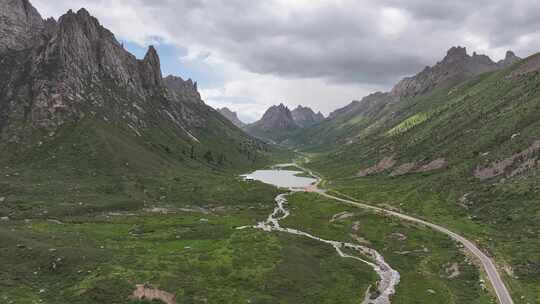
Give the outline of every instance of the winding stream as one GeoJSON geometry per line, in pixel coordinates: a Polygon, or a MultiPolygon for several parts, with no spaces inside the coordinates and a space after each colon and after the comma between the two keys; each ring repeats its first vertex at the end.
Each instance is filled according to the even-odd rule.
{"type": "MultiPolygon", "coordinates": [[[[324,239],[296,229],[280,227],[279,221],[284,219],[290,215],[290,211],[286,208],[287,202],[287,196],[295,192],[302,191],[316,183],[319,179],[296,176],[302,172],[297,171],[283,170],[279,169],[280,166],[276,166],[278,168],[271,170],[261,170],[242,176],[247,179],[257,180],[280,187],[289,188],[289,192],[278,195],[275,199],[276,203],[276,207],[266,220],[261,222],[254,226],[248,226],[238,227],[237,229],[255,228],[270,232],[277,231],[302,236],[327,244],[333,247],[341,257],[354,259],[367,264],[372,267],[379,276],[380,280],[377,285],[378,295],[375,299],[371,299],[369,289],[365,294],[362,304],[390,304],[390,298],[395,292],[395,288],[400,280],[400,276],[398,272],[392,268],[376,250],[361,245],[350,243],[324,239]],[[366,259],[351,255],[344,252],[344,249],[355,250],[368,258],[366,259]]],[[[288,164],[280,167],[288,166],[288,164]]]]}

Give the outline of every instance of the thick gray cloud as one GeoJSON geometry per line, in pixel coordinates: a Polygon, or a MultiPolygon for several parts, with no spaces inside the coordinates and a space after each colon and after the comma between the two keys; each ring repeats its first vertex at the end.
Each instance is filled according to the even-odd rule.
{"type": "MultiPolygon", "coordinates": [[[[296,90],[276,80],[311,84],[315,78],[321,84],[331,86],[324,98],[328,98],[340,90],[335,85],[342,84],[348,93],[334,96],[342,105],[353,94],[367,93],[372,89],[388,89],[401,77],[415,73],[442,58],[448,48],[454,45],[467,46],[470,52],[486,53],[498,61],[507,49],[513,49],[520,56],[526,56],[540,50],[540,0],[465,0],[443,1],[421,0],[338,0],[332,1],[294,0],[272,0],[264,1],[242,0],[125,0],[108,1],[101,0],[34,0],[37,6],[48,14],[57,15],[69,8],[86,7],[117,34],[126,39],[146,43],[157,37],[188,50],[188,56],[182,60],[206,60],[208,64],[219,65],[229,72],[229,83],[224,84],[225,97],[229,100],[235,98],[230,91],[257,94],[247,87],[254,84],[272,86],[276,89],[296,90]],[[244,88],[239,88],[243,80],[244,88]]],[[[326,105],[330,101],[283,91],[270,97],[275,98],[306,98],[295,102],[315,105],[315,107],[329,110],[337,105],[326,105]]],[[[214,91],[211,95],[216,98],[219,94],[214,91]]],[[[271,92],[262,88],[258,91],[271,92]]]]}
{"type": "MultiPolygon", "coordinates": [[[[540,1],[530,0],[485,0],[473,1],[459,0],[443,2],[428,0],[366,0],[316,1],[186,0],[182,1],[160,0],[123,0],[119,5],[130,6],[129,10],[144,11],[163,31],[155,35],[164,34],[184,47],[197,45],[206,51],[219,53],[221,57],[235,62],[252,72],[278,75],[284,77],[323,77],[331,81],[388,84],[405,75],[413,73],[443,56],[446,49],[453,45],[461,44],[497,55],[502,54],[502,49],[514,47],[517,51],[530,54],[536,46],[532,38],[537,35],[540,24],[540,1]]],[[[78,1],[75,5],[105,4],[99,0],[78,1]]],[[[65,5],[74,5],[73,1],[65,1],[65,5]]]]}
{"type": "Polygon", "coordinates": [[[528,38],[537,34],[540,23],[540,2],[533,0],[505,1],[487,0],[471,1],[459,0],[446,2],[422,0],[300,1],[255,1],[233,0],[193,1],[157,1],[143,0],[141,5],[153,7],[161,22],[172,37],[177,37],[180,43],[195,42],[242,66],[252,72],[278,75],[282,77],[322,77],[334,82],[351,82],[381,84],[391,84],[404,75],[413,73],[441,58],[448,47],[461,44],[498,57],[508,48],[514,48],[523,55],[529,54],[538,46],[528,38]]]}

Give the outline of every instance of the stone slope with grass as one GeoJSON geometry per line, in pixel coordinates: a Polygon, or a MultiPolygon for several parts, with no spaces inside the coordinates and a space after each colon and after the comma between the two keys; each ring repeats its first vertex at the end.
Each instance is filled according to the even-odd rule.
{"type": "MultiPolygon", "coordinates": [[[[104,27],[84,9],[68,12],[57,20],[43,21],[35,9],[26,1],[6,1],[3,13],[24,24],[8,22],[2,25],[3,40],[11,41],[0,54],[0,162],[2,166],[2,184],[9,189],[27,182],[31,188],[39,178],[47,178],[46,182],[54,183],[61,187],[62,183],[70,184],[75,179],[95,179],[96,183],[110,184],[110,180],[117,180],[117,184],[133,183],[132,179],[158,177],[168,172],[181,171],[197,174],[241,170],[266,161],[268,146],[244,133],[201,100],[195,82],[171,76],[162,79],[159,56],[151,45],[143,59],[138,59],[123,48],[111,32],[104,27]],[[15,39],[27,33],[19,28],[30,28],[33,36],[38,35],[40,39],[15,39]],[[32,13],[28,19],[16,17],[32,13]],[[7,178],[16,175],[17,183],[7,178]]],[[[121,190],[113,195],[123,195],[121,190]]]]}
{"type": "Polygon", "coordinates": [[[378,98],[354,103],[331,117],[330,121],[296,136],[303,137],[303,142],[293,138],[306,153],[313,153],[313,161],[309,165],[329,180],[327,187],[367,202],[397,209],[449,227],[478,242],[485,251],[495,256],[500,268],[505,274],[515,299],[523,298],[525,302],[534,303],[540,298],[538,240],[536,236],[540,228],[538,221],[540,194],[538,174],[540,168],[538,141],[540,137],[540,97],[538,89],[540,83],[539,54],[510,63],[498,64],[499,68],[475,75],[470,75],[454,84],[435,87],[416,95],[407,95],[396,98],[380,92],[378,98]],[[308,137],[319,133],[316,140],[308,137]]]}

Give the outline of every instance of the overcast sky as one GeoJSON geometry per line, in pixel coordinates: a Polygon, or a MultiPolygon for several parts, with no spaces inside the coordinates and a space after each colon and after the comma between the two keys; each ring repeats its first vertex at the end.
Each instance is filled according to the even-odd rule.
{"type": "Polygon", "coordinates": [[[292,107],[302,104],[327,113],[373,91],[390,89],[395,82],[404,76],[414,74],[427,65],[432,65],[444,56],[448,48],[454,45],[466,46],[469,52],[485,53],[495,60],[501,59],[508,48],[514,50],[518,56],[524,57],[540,50],[540,0],[460,0],[446,1],[420,0],[267,0],[261,1],[249,0],[34,0],[32,2],[44,17],[52,16],[56,18],[71,8],[75,10],[85,7],[116,35],[137,56],[143,56],[148,44],[155,44],[162,58],[162,71],[198,81],[201,92],[207,103],[215,107],[227,106],[240,114],[243,120],[252,121],[260,116],[268,106],[282,102],[292,107]]]}

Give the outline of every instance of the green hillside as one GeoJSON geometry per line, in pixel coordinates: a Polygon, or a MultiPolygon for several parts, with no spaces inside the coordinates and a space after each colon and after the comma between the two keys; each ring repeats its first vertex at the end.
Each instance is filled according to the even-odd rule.
{"type": "Polygon", "coordinates": [[[304,151],[313,155],[309,166],[319,172],[328,180],[327,187],[367,202],[389,206],[443,224],[477,240],[486,251],[494,254],[506,274],[516,298],[523,296],[530,301],[540,298],[540,240],[536,237],[540,231],[540,179],[538,175],[540,148],[538,142],[540,134],[540,76],[536,68],[540,55],[534,55],[506,69],[483,74],[448,89],[439,89],[427,94],[381,105],[375,112],[331,120],[301,136],[308,137],[316,133],[327,137],[321,144],[309,139],[303,143],[304,151]],[[329,140],[335,143],[329,147],[329,140]]]}

